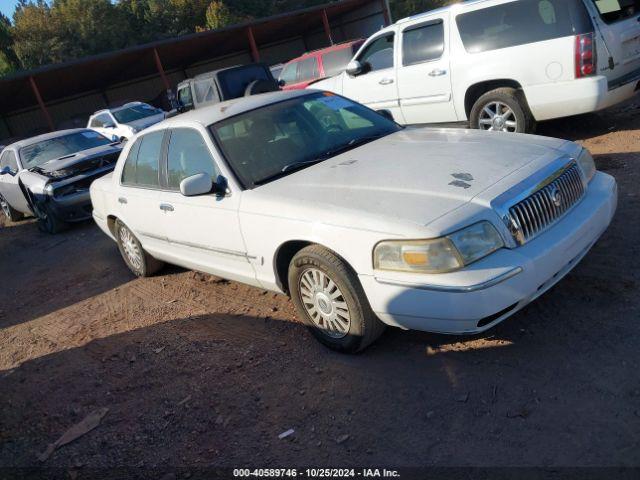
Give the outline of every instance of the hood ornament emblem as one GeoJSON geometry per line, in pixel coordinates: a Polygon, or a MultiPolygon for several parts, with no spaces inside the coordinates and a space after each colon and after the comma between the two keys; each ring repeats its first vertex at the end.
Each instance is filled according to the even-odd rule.
{"type": "Polygon", "coordinates": [[[558,188],[558,187],[554,185],[551,189],[549,193],[550,193],[550,198],[554,206],[559,207],[563,204],[563,197],[562,193],[558,188]]]}

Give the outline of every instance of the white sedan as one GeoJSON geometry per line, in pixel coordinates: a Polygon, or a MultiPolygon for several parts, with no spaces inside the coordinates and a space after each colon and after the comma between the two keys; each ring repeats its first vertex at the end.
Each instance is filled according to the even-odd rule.
{"type": "Polygon", "coordinates": [[[266,94],[222,103],[169,119],[137,135],[125,148],[112,175],[96,180],[91,187],[94,219],[116,241],[127,265],[137,276],[151,275],[166,262],[290,295],[300,318],[321,342],[339,351],[356,352],[373,342],[387,326],[455,334],[481,333],[507,318],[552,287],[580,261],[608,227],[617,205],[617,186],[612,176],[597,171],[589,151],[570,141],[526,135],[446,129],[406,129],[362,105],[331,93],[309,90],[266,94]]]}

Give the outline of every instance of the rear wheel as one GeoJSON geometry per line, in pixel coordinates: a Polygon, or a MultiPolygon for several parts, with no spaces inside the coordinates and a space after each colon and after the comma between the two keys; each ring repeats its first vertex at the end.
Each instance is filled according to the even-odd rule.
{"type": "Polygon", "coordinates": [[[522,92],[512,88],[499,88],[483,94],[474,104],[470,116],[470,128],[491,131],[499,131],[515,133],[531,133],[535,131],[536,124],[522,92]]]}
{"type": "Polygon", "coordinates": [[[115,233],[120,253],[129,269],[138,277],[145,277],[153,275],[163,267],[164,263],[154,258],[143,249],[139,241],[127,226],[118,219],[115,225],[115,233]]]}
{"type": "Polygon", "coordinates": [[[318,340],[333,350],[349,353],[361,351],[375,341],[384,331],[385,326],[374,314],[355,273],[336,255],[322,247],[315,245],[303,249],[295,255],[290,264],[288,277],[291,296],[299,316],[318,340]]]}
{"type": "Polygon", "coordinates": [[[12,222],[16,222],[24,218],[24,215],[11,207],[2,195],[0,195],[0,208],[6,217],[12,222]]]}

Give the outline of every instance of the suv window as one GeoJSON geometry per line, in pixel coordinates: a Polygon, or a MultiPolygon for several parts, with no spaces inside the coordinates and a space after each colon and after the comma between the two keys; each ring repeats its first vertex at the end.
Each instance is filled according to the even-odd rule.
{"type": "Polygon", "coordinates": [[[188,85],[178,90],[178,100],[181,106],[186,107],[192,107],[193,103],[190,85],[188,85]]]}
{"type": "Polygon", "coordinates": [[[203,80],[194,81],[193,85],[196,101],[198,104],[212,101],[216,100],[216,95],[214,89],[214,82],[212,78],[207,78],[203,80]]]}
{"type": "Polygon", "coordinates": [[[444,25],[442,20],[438,20],[404,30],[402,43],[403,57],[403,65],[406,66],[439,59],[442,55],[444,51],[444,25]]]}
{"type": "Polygon", "coordinates": [[[342,72],[353,56],[353,49],[349,47],[350,48],[344,48],[328,52],[322,55],[324,74],[327,78],[338,74],[342,72]]]}
{"type": "Polygon", "coordinates": [[[298,62],[293,62],[286,65],[283,70],[280,76],[280,80],[282,80],[287,84],[291,84],[296,82],[298,62]]]}
{"type": "Polygon", "coordinates": [[[359,61],[364,65],[369,64],[369,71],[373,71],[392,68],[394,64],[393,58],[394,52],[394,33],[382,36],[376,39],[366,47],[359,57],[359,61]]]}
{"type": "Polygon", "coordinates": [[[18,166],[14,151],[9,150],[4,152],[0,158],[0,169],[7,166],[11,168],[12,172],[18,172],[18,166]]]}
{"type": "Polygon", "coordinates": [[[164,130],[147,134],[137,140],[130,151],[124,166],[121,180],[123,184],[148,187],[159,187],[159,161],[162,149],[164,130]]]}
{"type": "Polygon", "coordinates": [[[304,82],[312,80],[318,78],[318,68],[317,61],[316,57],[311,57],[298,62],[297,82],[304,82]]]}
{"type": "Polygon", "coordinates": [[[168,148],[168,185],[171,190],[179,190],[180,184],[187,177],[200,173],[207,173],[212,177],[212,181],[216,182],[217,176],[214,161],[206,144],[200,133],[192,129],[185,128],[172,130],[168,148]]]}
{"type": "Polygon", "coordinates": [[[608,24],[614,23],[634,16],[640,13],[640,0],[593,0],[599,12],[602,19],[608,24]]]}
{"type": "Polygon", "coordinates": [[[593,32],[593,26],[587,10],[581,0],[519,0],[458,15],[456,20],[459,31],[466,50],[470,53],[476,53],[542,41],[593,32]]]}

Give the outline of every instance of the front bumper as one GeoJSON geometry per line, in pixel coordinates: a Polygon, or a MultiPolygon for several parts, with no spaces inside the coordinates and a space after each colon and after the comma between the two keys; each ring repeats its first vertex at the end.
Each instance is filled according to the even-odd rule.
{"type": "Polygon", "coordinates": [[[373,275],[359,275],[360,280],[374,312],[386,324],[402,328],[442,333],[469,334],[485,331],[512,315],[560,281],[586,254],[608,227],[617,207],[617,184],[611,176],[598,172],[592,181],[583,200],[554,226],[526,245],[512,250],[503,249],[461,271],[436,275],[404,275],[391,272],[377,272],[373,275]]]}
{"type": "Polygon", "coordinates": [[[92,218],[92,206],[89,191],[83,191],[61,197],[44,197],[47,205],[55,216],[60,220],[66,222],[78,222],[92,218]]]}

